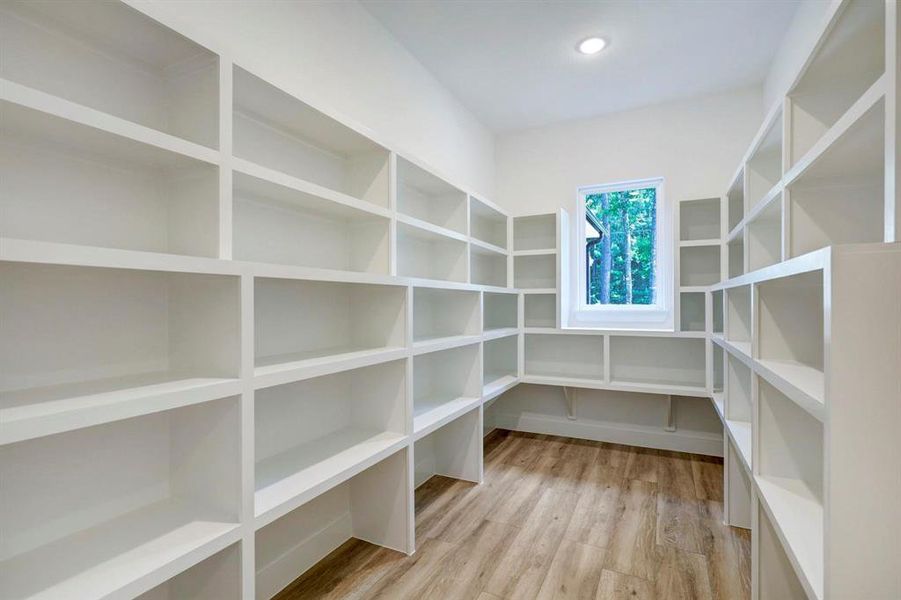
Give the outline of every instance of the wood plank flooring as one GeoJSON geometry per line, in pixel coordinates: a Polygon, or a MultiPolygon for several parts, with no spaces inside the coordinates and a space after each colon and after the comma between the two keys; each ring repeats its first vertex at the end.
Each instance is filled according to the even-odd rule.
{"type": "Polygon", "coordinates": [[[345,543],[279,594],[276,600],[326,599],[619,600],[742,600],[750,597],[750,536],[747,531],[722,525],[722,460],[707,457],[549,436],[495,430],[485,440],[485,474],[482,486],[435,476],[416,490],[417,553],[410,557],[354,539],[345,543]]]}

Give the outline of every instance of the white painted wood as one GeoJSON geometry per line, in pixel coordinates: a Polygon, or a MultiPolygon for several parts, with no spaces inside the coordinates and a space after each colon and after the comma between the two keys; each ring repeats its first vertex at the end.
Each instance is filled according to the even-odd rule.
{"type": "Polygon", "coordinates": [[[537,327],[548,328],[552,328],[556,327],[557,321],[557,294],[524,294],[523,299],[524,327],[537,328],[537,327]]]}
{"type": "Polygon", "coordinates": [[[415,164],[399,156],[397,160],[398,169],[397,210],[403,214],[465,235],[468,231],[467,212],[467,197],[464,192],[454,187],[415,164]]]}
{"type": "Polygon", "coordinates": [[[524,256],[514,256],[514,287],[529,289],[557,289],[557,259],[555,255],[526,255],[524,256]]]}
{"type": "Polygon", "coordinates": [[[443,280],[463,283],[467,282],[468,264],[468,247],[466,242],[443,235],[434,231],[409,224],[399,222],[397,228],[398,275],[417,278],[443,280]]]}
{"type": "Polygon", "coordinates": [[[414,437],[418,439],[453,419],[464,411],[480,404],[481,388],[481,365],[480,344],[476,343],[457,348],[419,355],[413,358],[413,399],[413,427],[414,437]]]}
{"type": "Polygon", "coordinates": [[[478,292],[438,289],[418,286],[413,288],[413,312],[412,337],[414,344],[454,336],[469,336],[478,334],[480,330],[480,301],[478,292]]]}
{"type": "Polygon", "coordinates": [[[555,250],[557,245],[557,237],[556,214],[543,214],[542,215],[520,216],[513,218],[513,247],[514,251],[537,250],[555,250]]]}
{"type": "Polygon", "coordinates": [[[470,235],[473,239],[490,244],[504,250],[508,248],[507,241],[508,217],[503,212],[474,196],[470,196],[470,235]]]}
{"type": "Polygon", "coordinates": [[[241,596],[240,578],[241,574],[241,552],[238,543],[233,545],[196,564],[162,584],[138,596],[136,600],[177,600],[183,598],[190,598],[198,600],[240,600],[241,596]]]}
{"type": "Polygon", "coordinates": [[[692,339],[618,336],[610,336],[610,379],[612,383],[621,384],[659,385],[663,387],[671,386],[675,389],[682,387],[706,389],[706,358],[705,341],[701,339],[692,339]]]}
{"type": "Polygon", "coordinates": [[[524,339],[524,377],[545,377],[567,379],[604,381],[603,337],[583,335],[557,335],[525,334],[524,339]]]}
{"type": "Polygon", "coordinates": [[[483,295],[483,331],[487,332],[492,330],[515,329],[519,327],[518,320],[518,294],[512,293],[495,293],[485,292],[483,295]]]}
{"type": "Polygon", "coordinates": [[[720,278],[720,246],[684,246],[679,248],[679,278],[680,286],[706,286],[718,282],[720,278]]]}

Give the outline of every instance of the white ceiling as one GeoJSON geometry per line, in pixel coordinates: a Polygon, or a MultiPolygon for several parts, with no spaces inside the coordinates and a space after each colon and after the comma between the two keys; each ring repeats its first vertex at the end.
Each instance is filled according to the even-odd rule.
{"type": "Polygon", "coordinates": [[[798,5],[796,0],[364,0],[360,1],[400,42],[488,127],[495,131],[515,130],[597,115],[758,84],[762,82],[798,5]],[[578,41],[593,34],[607,38],[608,48],[594,57],[579,56],[574,49],[578,41]]]}

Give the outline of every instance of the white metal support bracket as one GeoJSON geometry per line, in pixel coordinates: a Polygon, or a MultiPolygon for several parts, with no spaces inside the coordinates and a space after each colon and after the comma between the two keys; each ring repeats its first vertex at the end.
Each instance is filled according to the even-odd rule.
{"type": "Polygon", "coordinates": [[[563,388],[565,398],[566,406],[566,411],[568,419],[572,420],[576,420],[575,411],[575,399],[576,389],[565,386],[563,388]]]}
{"type": "Polygon", "coordinates": [[[668,432],[672,432],[676,431],[676,425],[675,404],[671,395],[666,395],[667,409],[667,414],[666,423],[663,429],[668,432]]]}

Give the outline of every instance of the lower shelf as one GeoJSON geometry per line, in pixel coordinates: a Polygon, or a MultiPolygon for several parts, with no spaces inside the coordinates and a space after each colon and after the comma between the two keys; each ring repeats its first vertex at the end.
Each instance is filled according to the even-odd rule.
{"type": "Polygon", "coordinates": [[[482,392],[484,397],[488,397],[514,384],[517,380],[517,375],[508,373],[490,373],[486,372],[483,379],[484,383],[482,392]]]}
{"type": "Polygon", "coordinates": [[[481,402],[481,398],[464,397],[448,398],[436,397],[417,400],[414,410],[414,419],[413,426],[415,439],[417,439],[431,432],[452,420],[457,416],[476,406],[481,402]]]}
{"type": "Polygon", "coordinates": [[[98,598],[118,595],[131,597],[155,586],[198,561],[218,551],[240,538],[239,525],[215,518],[208,513],[179,501],[166,501],[125,515],[25,554],[0,563],[4,575],[0,580],[0,597],[11,600],[25,599],[38,600],[57,598],[98,598]]]}
{"type": "Polygon", "coordinates": [[[295,447],[257,463],[256,470],[255,516],[266,524],[295,508],[313,496],[342,481],[398,449],[407,442],[405,436],[400,433],[346,428],[323,437],[295,447]]]}
{"type": "Polygon", "coordinates": [[[240,393],[239,380],[222,378],[179,378],[167,373],[150,373],[140,375],[53,386],[3,393],[0,403],[0,421],[3,425],[0,435],[0,444],[12,443],[43,436],[211,400],[240,393]]]}
{"type": "Polygon", "coordinates": [[[800,480],[782,478],[757,476],[755,479],[761,500],[772,517],[773,524],[790,558],[805,589],[816,598],[823,598],[824,578],[824,556],[823,537],[824,519],[823,506],[812,492],[800,480]]]}

